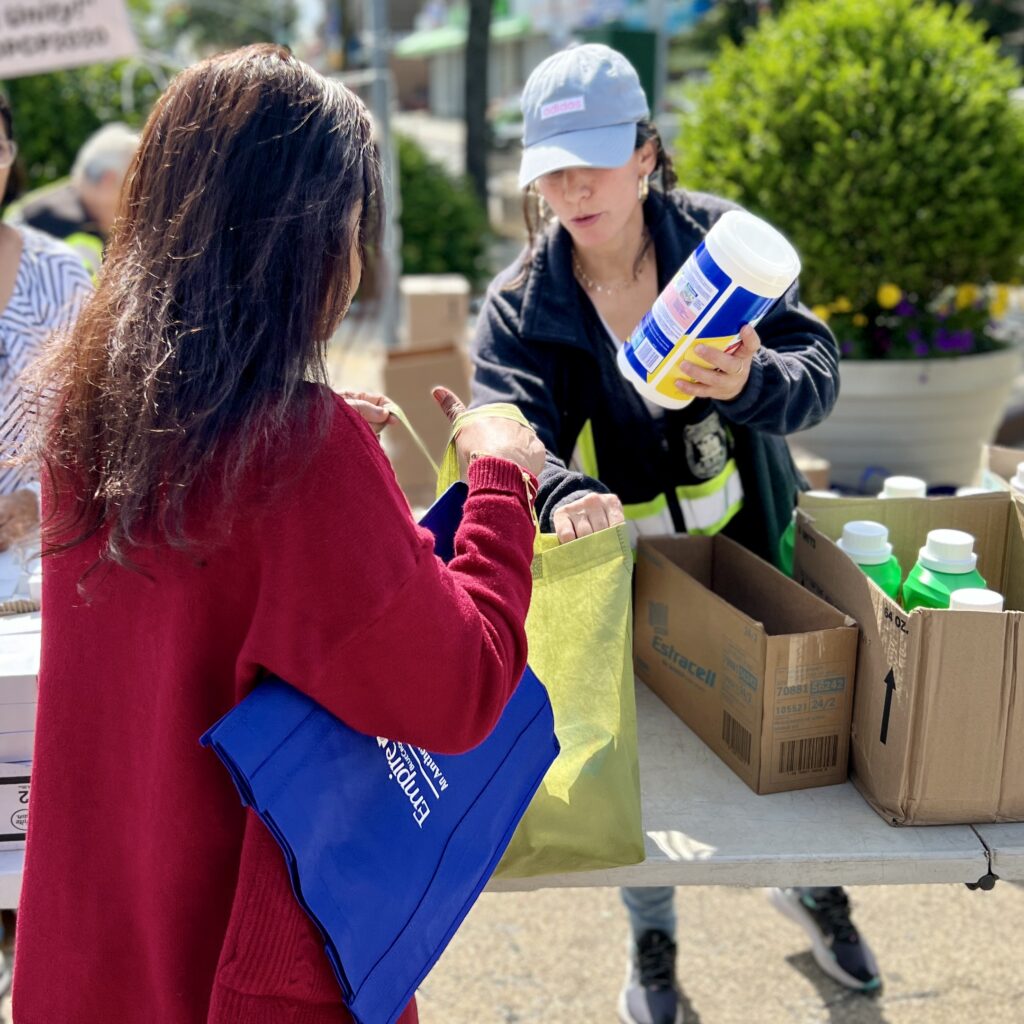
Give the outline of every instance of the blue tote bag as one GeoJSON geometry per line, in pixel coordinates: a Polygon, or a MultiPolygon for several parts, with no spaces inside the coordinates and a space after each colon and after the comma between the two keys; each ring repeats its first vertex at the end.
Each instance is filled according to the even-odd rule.
{"type": "MultiPolygon", "coordinates": [[[[489,880],[518,823],[558,751],[550,702],[543,686],[528,668],[491,735],[473,751],[459,755],[438,755],[408,744],[355,732],[307,696],[279,679],[267,679],[201,738],[224,762],[245,805],[253,808],[283,850],[296,899],[319,928],[346,1004],[358,1024],[392,1024],[404,1009],[489,880]]],[[[458,483],[427,512],[422,523],[435,533],[437,554],[449,559],[467,490],[458,483]]]]}

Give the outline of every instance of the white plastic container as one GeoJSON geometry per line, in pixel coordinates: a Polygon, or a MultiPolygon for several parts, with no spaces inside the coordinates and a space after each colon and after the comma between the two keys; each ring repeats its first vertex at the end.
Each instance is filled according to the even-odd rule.
{"type": "Polygon", "coordinates": [[[961,497],[993,494],[994,492],[985,487],[971,486],[958,487],[955,493],[955,497],[961,497]]]}
{"type": "Polygon", "coordinates": [[[1015,476],[1010,480],[1011,489],[1020,494],[1024,494],[1024,462],[1020,462],[1017,465],[1015,476]]]}
{"type": "Polygon", "coordinates": [[[722,215],[663,291],[617,355],[620,371],[647,400],[668,409],[682,409],[693,401],[674,386],[677,379],[687,379],[677,366],[684,359],[707,368],[710,364],[689,351],[697,342],[727,351],[738,346],[738,333],[745,324],[755,325],[800,276],[800,258],[789,241],[770,224],[744,211],[732,210],[722,215]]]}
{"type": "Polygon", "coordinates": [[[890,476],[883,481],[883,489],[878,496],[883,499],[906,498],[923,498],[927,496],[927,485],[924,480],[909,476],[890,476]]]}
{"type": "Polygon", "coordinates": [[[1003,612],[1004,600],[1002,595],[992,590],[972,588],[956,590],[950,596],[950,610],[957,610],[991,612],[1003,612]]]}

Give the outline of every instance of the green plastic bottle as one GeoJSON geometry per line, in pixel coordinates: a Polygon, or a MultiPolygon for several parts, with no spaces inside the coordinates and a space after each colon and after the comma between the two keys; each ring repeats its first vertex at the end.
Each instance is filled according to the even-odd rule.
{"type": "MultiPolygon", "coordinates": [[[[797,510],[794,509],[790,523],[784,531],[780,539],[777,554],[776,564],[779,569],[792,579],[794,564],[794,554],[797,510]]],[[[814,497],[835,498],[839,496],[837,492],[830,490],[808,490],[806,494],[814,497]]]]}
{"type": "Polygon", "coordinates": [[[974,551],[974,537],[960,530],[939,529],[928,532],[926,546],[920,549],[918,560],[903,585],[903,606],[908,612],[918,607],[941,609],[949,609],[951,593],[965,589],[987,589],[987,583],[976,569],[977,557],[974,551]]]}
{"type": "Polygon", "coordinates": [[[862,520],[849,522],[844,525],[842,535],[837,544],[861,569],[871,579],[891,598],[897,600],[902,579],[902,570],[888,540],[888,530],[884,525],[873,521],[862,520]]]}

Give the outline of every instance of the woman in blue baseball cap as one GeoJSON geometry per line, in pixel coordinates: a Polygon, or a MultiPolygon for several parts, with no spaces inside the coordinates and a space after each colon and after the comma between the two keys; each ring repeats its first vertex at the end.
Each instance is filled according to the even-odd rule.
{"type": "MultiPolygon", "coordinates": [[[[474,339],[473,402],[513,401],[535,428],[548,452],[537,501],[543,527],[567,542],[626,520],[633,534],[724,533],[773,561],[799,489],[807,487],[791,459],[784,435],[812,426],[828,415],[838,392],[838,351],[828,328],[800,304],[796,285],[755,329],[745,326],[734,353],[697,349],[713,369],[683,365],[694,381],[679,390],[697,399],[679,411],[650,405],[616,368],[616,353],[658,295],[720,216],[734,205],[719,197],[677,189],[673,165],[650,118],[647,101],[635,70],[621,54],[602,45],[585,45],[558,52],[534,69],[523,91],[524,135],[520,177],[530,244],[489,288],[474,339]]],[[[626,1024],[678,1024],[683,1017],[675,975],[675,920],[672,888],[623,889],[634,938],[630,972],[619,1001],[619,1017],[626,1024]]],[[[775,906],[806,928],[817,963],[844,986],[866,990],[880,985],[876,960],[850,920],[848,899],[840,887],[774,891],[775,906]]]]}

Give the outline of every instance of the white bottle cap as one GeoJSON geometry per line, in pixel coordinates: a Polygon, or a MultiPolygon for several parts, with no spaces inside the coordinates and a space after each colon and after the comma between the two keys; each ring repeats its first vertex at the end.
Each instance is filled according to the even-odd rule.
{"type": "Polygon", "coordinates": [[[1024,493],[1024,462],[1017,463],[1016,473],[1010,482],[1012,488],[1019,492],[1024,493]]]}
{"type": "Polygon", "coordinates": [[[888,541],[888,530],[884,525],[871,521],[851,521],[844,525],[841,539],[837,542],[837,546],[855,562],[861,565],[875,565],[884,564],[892,556],[892,546],[888,541]]]}
{"type": "Polygon", "coordinates": [[[927,486],[924,480],[909,476],[890,476],[884,480],[883,489],[879,496],[881,498],[925,498],[927,493],[927,486]]]}
{"type": "Polygon", "coordinates": [[[837,498],[841,496],[838,491],[834,490],[811,489],[805,492],[803,492],[805,496],[819,498],[837,498]]]}
{"type": "Polygon", "coordinates": [[[974,538],[966,532],[950,529],[936,529],[928,532],[926,545],[919,550],[919,563],[931,571],[954,574],[962,574],[971,572],[976,568],[977,556],[973,550],[974,538]]]}
{"type": "Polygon", "coordinates": [[[950,610],[957,610],[989,612],[1002,612],[1004,605],[1003,596],[991,590],[978,588],[966,588],[952,592],[950,599],[950,610]]]}
{"type": "Polygon", "coordinates": [[[995,493],[984,487],[974,486],[963,486],[956,489],[955,496],[959,497],[981,495],[995,493]]]}

